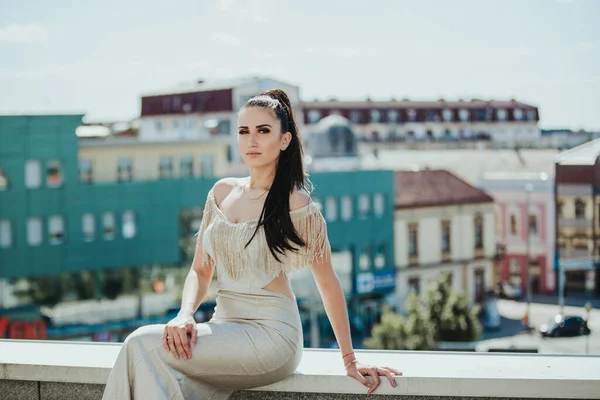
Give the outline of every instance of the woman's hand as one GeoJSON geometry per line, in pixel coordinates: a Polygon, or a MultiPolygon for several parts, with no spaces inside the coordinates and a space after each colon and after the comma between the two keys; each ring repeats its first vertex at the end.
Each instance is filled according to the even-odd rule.
{"type": "Polygon", "coordinates": [[[175,358],[191,359],[192,355],[191,348],[196,345],[197,337],[197,332],[196,323],[192,315],[178,315],[166,324],[162,339],[162,343],[165,350],[171,352],[175,358]]]}
{"type": "Polygon", "coordinates": [[[367,395],[369,395],[380,385],[380,380],[379,376],[386,376],[390,382],[392,387],[397,387],[393,376],[402,376],[402,372],[388,367],[380,367],[358,363],[353,363],[347,367],[347,375],[355,379],[369,388],[367,395]],[[364,377],[368,375],[372,377],[373,382],[371,383],[364,377]]]}

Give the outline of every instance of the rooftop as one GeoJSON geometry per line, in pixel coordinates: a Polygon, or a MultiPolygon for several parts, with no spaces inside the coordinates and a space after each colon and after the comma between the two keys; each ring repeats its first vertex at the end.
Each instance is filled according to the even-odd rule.
{"type": "Polygon", "coordinates": [[[431,150],[397,150],[380,150],[377,159],[370,155],[365,156],[365,167],[372,168],[399,170],[444,169],[452,172],[473,185],[478,185],[484,173],[488,172],[521,173],[546,173],[549,180],[555,175],[555,164],[558,151],[553,149],[523,149],[518,151],[503,149],[453,149],[431,150]]]}
{"type": "Polygon", "coordinates": [[[531,109],[536,107],[514,100],[487,100],[473,99],[469,101],[446,101],[442,100],[432,101],[414,101],[403,99],[404,100],[393,101],[351,100],[345,101],[341,100],[313,101],[303,101],[301,105],[305,108],[337,108],[341,109],[346,108],[483,108],[487,107],[498,108],[513,108],[517,107],[525,109],[531,109]]]}
{"type": "Polygon", "coordinates": [[[424,170],[420,171],[395,171],[395,208],[411,208],[433,206],[439,206],[493,202],[493,198],[483,191],[471,185],[450,172],[445,170],[424,170]]]}
{"type": "MultiPolygon", "coordinates": [[[[479,353],[357,350],[356,354],[364,363],[395,367],[403,372],[403,377],[396,377],[397,387],[393,388],[385,378],[374,394],[400,395],[427,400],[443,398],[473,399],[482,397],[488,399],[525,398],[548,399],[593,399],[600,393],[600,356],[523,354],[515,353],[479,353]]],[[[121,347],[119,343],[38,341],[24,340],[0,340],[0,390],[4,398],[82,400],[100,399],[111,368],[121,347]]],[[[291,377],[272,385],[234,393],[232,399],[355,399],[364,397],[367,388],[345,375],[338,350],[322,349],[305,349],[300,365],[291,377]]]]}
{"type": "Polygon", "coordinates": [[[580,145],[559,154],[556,159],[557,164],[564,165],[591,165],[595,164],[596,160],[600,155],[600,139],[596,139],[580,145]]]}

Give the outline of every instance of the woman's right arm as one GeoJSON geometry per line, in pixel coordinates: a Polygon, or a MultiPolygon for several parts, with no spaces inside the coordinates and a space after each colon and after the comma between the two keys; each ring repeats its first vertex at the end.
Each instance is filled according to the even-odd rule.
{"type": "Polygon", "coordinates": [[[191,268],[187,275],[183,288],[181,307],[179,315],[188,317],[193,315],[206,295],[212,279],[214,271],[214,263],[210,260],[204,259],[203,255],[202,240],[205,232],[201,232],[198,236],[197,244],[191,268]]]}

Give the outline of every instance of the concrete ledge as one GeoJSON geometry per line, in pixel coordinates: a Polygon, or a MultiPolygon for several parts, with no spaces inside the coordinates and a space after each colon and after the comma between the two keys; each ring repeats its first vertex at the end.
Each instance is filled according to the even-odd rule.
{"type": "MultiPolygon", "coordinates": [[[[481,353],[381,351],[357,350],[357,355],[363,362],[392,366],[403,371],[404,376],[396,379],[398,387],[394,389],[385,379],[375,393],[382,395],[403,395],[407,398],[434,399],[441,397],[492,399],[506,398],[531,399],[600,399],[600,356],[481,353]]],[[[98,399],[122,344],[77,342],[0,340],[0,391],[2,399],[98,399]]],[[[233,399],[352,399],[367,392],[364,387],[344,374],[338,351],[325,349],[305,349],[301,363],[295,374],[286,380],[268,386],[234,393],[233,399]]]]}

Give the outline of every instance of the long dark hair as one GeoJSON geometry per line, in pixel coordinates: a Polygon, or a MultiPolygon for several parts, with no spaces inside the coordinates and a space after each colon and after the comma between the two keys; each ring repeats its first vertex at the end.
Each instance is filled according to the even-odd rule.
{"type": "Polygon", "coordinates": [[[272,184],[265,200],[256,230],[246,245],[248,246],[257,233],[259,228],[263,225],[269,250],[276,260],[280,262],[278,255],[284,255],[286,251],[298,251],[294,244],[302,247],[306,246],[305,241],[297,234],[290,216],[289,197],[294,190],[307,190],[306,174],[303,165],[303,150],[289,98],[283,90],[277,89],[271,89],[263,92],[247,101],[243,108],[256,108],[271,109],[280,124],[282,133],[290,132],[292,137],[290,142],[286,149],[281,152],[277,163],[275,175],[272,184]]]}

